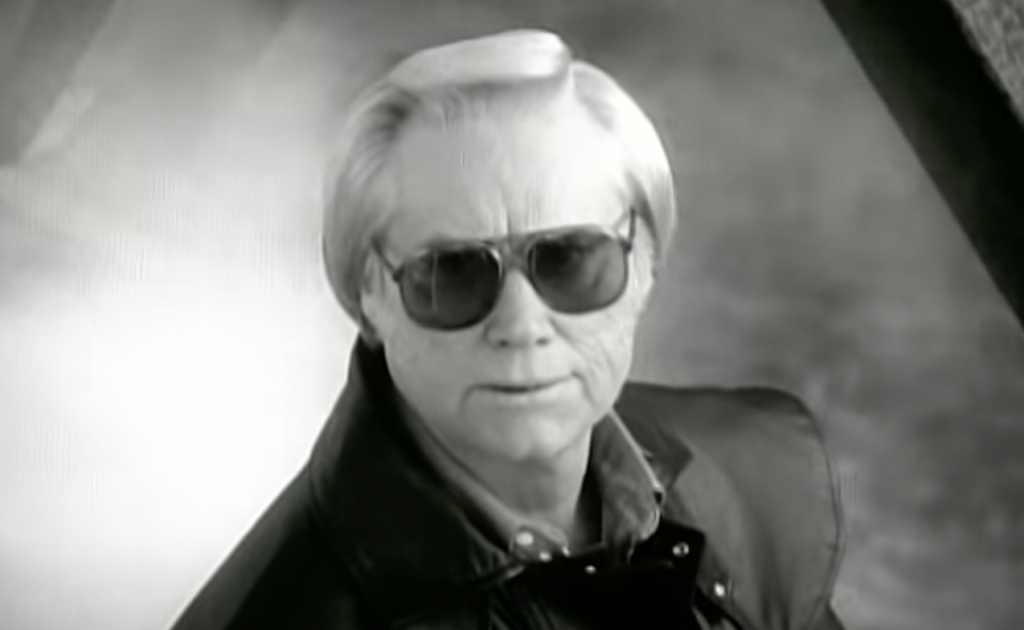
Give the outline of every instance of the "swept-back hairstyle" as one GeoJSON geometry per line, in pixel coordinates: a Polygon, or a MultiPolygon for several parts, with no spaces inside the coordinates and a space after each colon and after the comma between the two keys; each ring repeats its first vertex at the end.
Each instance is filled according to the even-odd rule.
{"type": "Polygon", "coordinates": [[[622,153],[634,204],[653,240],[655,270],[665,259],[676,221],[675,194],[669,162],[655,128],[632,98],[607,74],[588,63],[572,59],[571,51],[558,36],[545,31],[517,30],[423,50],[403,60],[388,75],[359,94],[350,106],[340,137],[340,145],[327,177],[322,246],[328,281],[341,306],[365,333],[369,330],[359,303],[372,242],[396,209],[390,188],[380,182],[393,148],[408,120],[414,118],[448,124],[487,115],[490,108],[510,100],[540,107],[563,98],[574,98],[615,141],[622,153]]]}

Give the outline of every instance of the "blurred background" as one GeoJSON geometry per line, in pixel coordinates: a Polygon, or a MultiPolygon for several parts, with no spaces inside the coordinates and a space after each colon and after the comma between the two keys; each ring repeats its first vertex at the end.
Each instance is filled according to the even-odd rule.
{"type": "Polygon", "coordinates": [[[835,603],[851,630],[1017,629],[1024,608],[1024,335],[831,22],[814,0],[373,0],[0,0],[0,628],[7,630],[156,630],[165,628],[302,463],[344,380],[354,329],[333,301],[319,265],[318,232],[322,166],[346,99],[403,55],[423,46],[518,26],[556,29],[581,56],[609,70],[640,102],[659,126],[678,170],[681,210],[679,238],[638,342],[636,377],[675,384],[767,384],[792,389],[818,410],[843,477],[851,537],[835,603]]]}

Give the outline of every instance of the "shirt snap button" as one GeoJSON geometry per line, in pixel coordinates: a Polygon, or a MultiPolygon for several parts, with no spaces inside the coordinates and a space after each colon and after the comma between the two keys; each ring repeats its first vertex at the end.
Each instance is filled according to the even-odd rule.
{"type": "Polygon", "coordinates": [[[684,542],[680,542],[672,547],[672,554],[676,557],[682,558],[689,554],[690,550],[688,544],[684,542]]]}
{"type": "Polygon", "coordinates": [[[716,597],[720,598],[724,598],[728,591],[727,585],[724,583],[719,581],[715,581],[713,585],[713,592],[716,597]]]}
{"type": "Polygon", "coordinates": [[[584,567],[584,572],[588,574],[592,574],[596,573],[596,568],[592,565],[588,565],[584,567]]]}
{"type": "Polygon", "coordinates": [[[533,534],[528,531],[522,531],[517,533],[515,537],[515,541],[518,545],[526,547],[531,546],[534,542],[534,538],[533,534]]]}

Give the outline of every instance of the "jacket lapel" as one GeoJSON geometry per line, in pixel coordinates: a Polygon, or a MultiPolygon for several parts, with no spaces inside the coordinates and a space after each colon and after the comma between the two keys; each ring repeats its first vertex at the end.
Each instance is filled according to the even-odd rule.
{"type": "Polygon", "coordinates": [[[358,589],[379,618],[395,624],[463,596],[469,591],[517,570],[514,560],[490,541],[457,505],[405,432],[389,395],[378,395],[381,384],[388,382],[382,353],[376,353],[360,342],[352,355],[348,384],[317,442],[311,461],[314,510],[342,564],[353,574],[358,589]]]}

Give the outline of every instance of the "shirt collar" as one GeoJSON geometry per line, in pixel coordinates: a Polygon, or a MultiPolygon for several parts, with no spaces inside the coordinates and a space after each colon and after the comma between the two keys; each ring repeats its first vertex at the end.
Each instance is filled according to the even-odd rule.
{"type": "Polygon", "coordinates": [[[629,432],[619,414],[612,408],[604,420],[596,426],[593,434],[590,461],[590,472],[594,475],[602,500],[602,537],[605,543],[617,547],[629,547],[653,534],[657,527],[665,497],[664,486],[648,462],[649,454],[644,451],[629,432]]]}
{"type": "MultiPolygon", "coordinates": [[[[450,480],[424,452],[402,421],[382,350],[372,349],[360,340],[352,352],[347,383],[315,446],[310,463],[314,518],[326,529],[334,553],[350,571],[359,592],[379,616],[393,622],[414,617],[520,571],[525,562],[493,536],[494,512],[467,510],[464,498],[453,492],[450,480]]],[[[602,497],[605,541],[637,540],[653,532],[664,487],[668,487],[690,459],[681,451],[667,467],[648,467],[649,456],[633,439],[625,421],[613,412],[594,428],[590,470],[596,477],[602,497]]]]}
{"type": "MultiPolygon", "coordinates": [[[[664,489],[648,462],[644,452],[627,430],[618,414],[612,409],[595,427],[592,434],[588,470],[589,481],[595,483],[601,500],[601,543],[610,548],[630,546],[652,534],[657,526],[664,497],[664,489]]],[[[523,515],[508,507],[493,494],[490,489],[461,464],[431,433],[417,418],[413,417],[406,423],[414,439],[434,468],[447,483],[453,494],[461,498],[470,510],[478,512],[483,520],[483,527],[511,554],[524,561],[543,561],[558,555],[569,555],[579,550],[570,549],[565,533],[559,529],[523,515]]]]}

